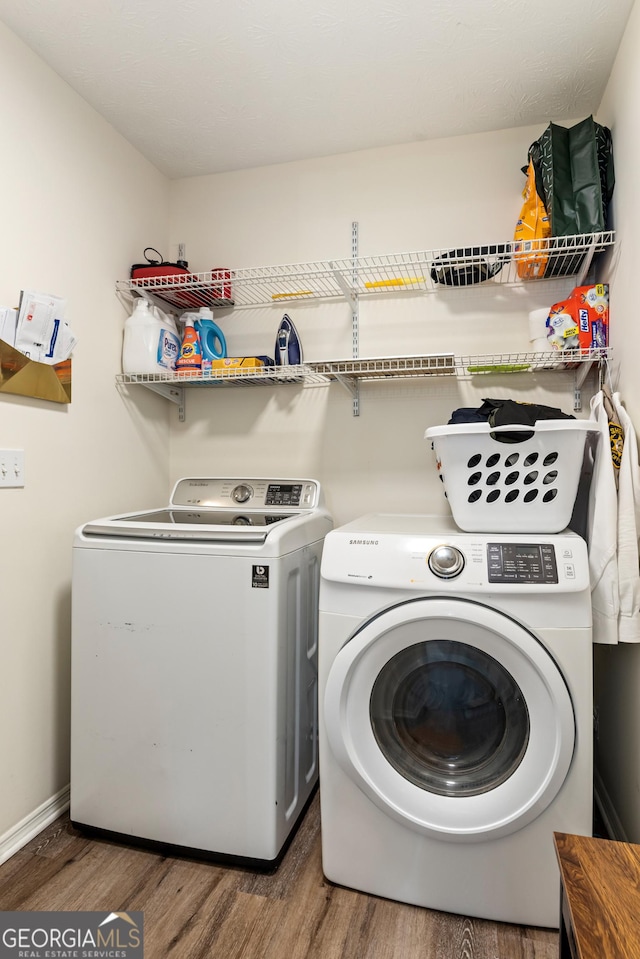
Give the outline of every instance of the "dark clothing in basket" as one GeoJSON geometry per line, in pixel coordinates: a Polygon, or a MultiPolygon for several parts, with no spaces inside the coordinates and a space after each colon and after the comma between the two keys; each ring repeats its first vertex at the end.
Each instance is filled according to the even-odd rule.
{"type": "Polygon", "coordinates": [[[542,405],[524,403],[508,399],[483,399],[483,405],[478,408],[460,408],[452,412],[448,424],[480,422],[488,422],[490,426],[517,425],[534,425],[538,420],[559,419],[576,419],[571,414],[567,414],[558,408],[554,408],[542,405]]]}

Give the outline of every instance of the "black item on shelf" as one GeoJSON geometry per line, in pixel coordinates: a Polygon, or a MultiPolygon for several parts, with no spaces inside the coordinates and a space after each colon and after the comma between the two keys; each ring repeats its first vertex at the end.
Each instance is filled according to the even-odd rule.
{"type": "Polygon", "coordinates": [[[463,287],[483,282],[495,276],[510,258],[510,253],[507,245],[502,245],[463,248],[449,251],[434,261],[430,273],[432,280],[436,283],[448,286],[463,287]]]}
{"type": "Polygon", "coordinates": [[[159,251],[151,247],[146,247],[143,252],[146,262],[142,264],[133,264],[131,268],[130,275],[131,279],[141,279],[155,277],[189,273],[187,261],[180,261],[173,263],[164,260],[159,251]],[[147,255],[149,251],[156,254],[159,258],[159,260],[152,259],[147,255]]]}

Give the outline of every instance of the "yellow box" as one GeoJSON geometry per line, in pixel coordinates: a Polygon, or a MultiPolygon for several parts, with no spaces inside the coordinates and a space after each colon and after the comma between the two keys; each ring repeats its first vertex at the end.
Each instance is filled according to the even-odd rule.
{"type": "Polygon", "coordinates": [[[221,359],[211,361],[211,370],[230,368],[247,367],[252,368],[261,367],[266,365],[263,359],[253,356],[249,357],[228,357],[221,359]]]}

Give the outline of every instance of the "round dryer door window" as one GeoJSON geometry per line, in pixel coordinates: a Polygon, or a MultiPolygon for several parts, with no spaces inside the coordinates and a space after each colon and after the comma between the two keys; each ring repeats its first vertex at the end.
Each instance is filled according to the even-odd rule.
{"type": "Polygon", "coordinates": [[[416,830],[450,840],[481,840],[516,831],[541,813],[559,792],[569,770],[575,745],[575,721],[569,690],[556,663],[538,638],[506,615],[476,602],[435,598],[410,601],[388,609],[361,627],[338,653],[332,665],[325,690],[324,720],[330,747],[343,769],[380,808],[416,830]]]}
{"type": "Polygon", "coordinates": [[[528,711],[522,691],[512,676],[496,659],[474,646],[452,640],[430,640],[410,646],[395,654],[382,669],[374,684],[370,702],[370,719],[375,738],[386,759],[403,776],[427,791],[446,796],[467,796],[481,794],[495,788],[511,776],[523,758],[529,741],[530,724],[528,711]]]}

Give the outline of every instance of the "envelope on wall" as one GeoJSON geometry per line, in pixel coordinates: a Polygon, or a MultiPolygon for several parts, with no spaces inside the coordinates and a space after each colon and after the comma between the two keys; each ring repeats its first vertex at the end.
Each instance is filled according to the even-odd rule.
{"type": "Polygon", "coordinates": [[[71,358],[50,366],[31,359],[0,339],[0,393],[14,394],[43,399],[54,402],[67,404],[71,402],[71,358]]]}

